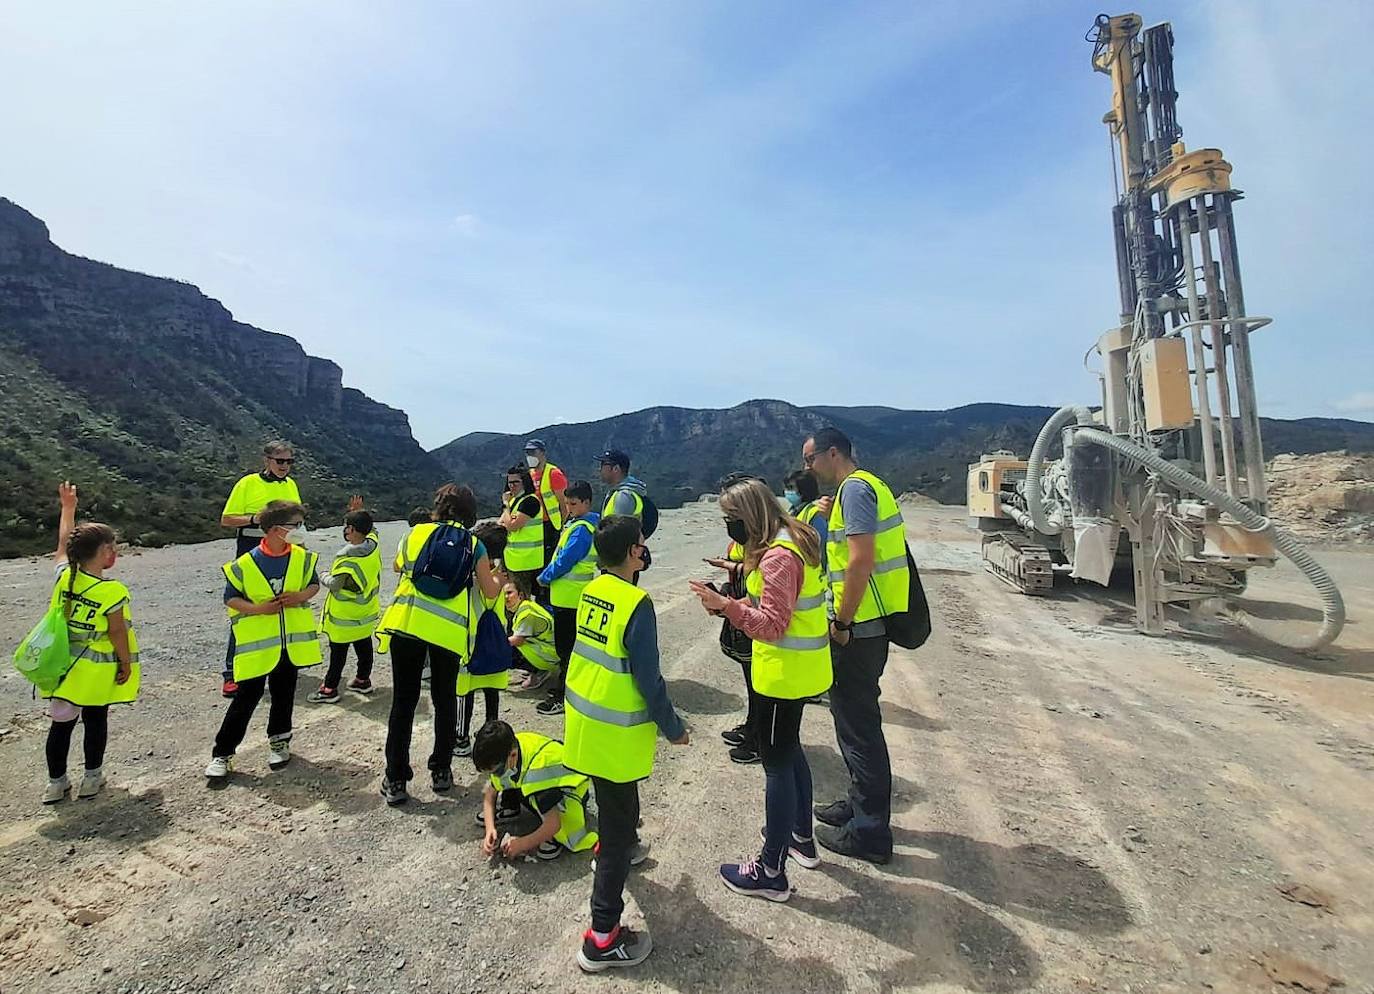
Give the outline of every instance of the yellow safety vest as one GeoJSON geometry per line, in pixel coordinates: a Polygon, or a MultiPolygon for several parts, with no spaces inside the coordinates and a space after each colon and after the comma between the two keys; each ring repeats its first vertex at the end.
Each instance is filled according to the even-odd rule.
{"type": "Polygon", "coordinates": [[[540,497],[550,522],[555,529],[561,529],[563,524],[561,512],[556,492],[551,488],[550,481],[552,473],[560,469],[547,461],[542,475],[539,480],[534,481],[534,469],[530,470],[531,478],[537,485],[540,497]]]}
{"type": "Polygon", "coordinates": [[[820,507],[814,500],[803,506],[795,517],[802,522],[811,525],[813,520],[820,512],[820,507]]]}
{"type": "MultiPolygon", "coordinates": [[[[476,584],[475,576],[470,587],[449,599],[432,598],[416,589],[411,578],[413,568],[429,536],[442,524],[461,525],[451,522],[423,522],[413,527],[401,544],[394,564],[402,572],[397,590],[379,625],[379,631],[387,635],[406,635],[454,652],[464,661],[470,656],[469,627],[473,588],[476,584]]],[[[469,533],[469,539],[475,554],[478,539],[469,533]]],[[[473,616],[473,624],[482,612],[478,609],[473,616]]]]}
{"type": "Polygon", "coordinates": [[[536,636],[525,636],[526,641],[517,647],[521,654],[535,669],[543,671],[550,670],[558,665],[558,657],[554,643],[552,615],[542,606],[529,598],[519,604],[512,620],[512,630],[518,630],[524,621],[532,619],[545,622],[544,632],[536,636]]]}
{"type": "Polygon", "coordinates": [[[129,608],[129,593],[124,584],[114,580],[97,578],[78,569],[70,598],[68,592],[69,566],[58,573],[49,608],[62,604],[66,615],[72,665],[50,697],[67,701],[76,706],[101,706],[116,703],[130,703],[136,699],[140,684],[139,650],[129,608]],[[118,661],[108,630],[108,616],[117,610],[121,611],[126,624],[131,665],[131,676],[122,686],[115,683],[118,661]]]}
{"type": "Polygon", "coordinates": [[[582,592],[588,582],[596,576],[597,562],[594,544],[595,527],[585,517],[569,521],[561,533],[559,542],[555,550],[555,560],[579,528],[587,531],[593,540],[586,554],[565,574],[553,580],[550,589],[550,600],[553,606],[563,608],[576,608],[582,592]]]}
{"type": "Polygon", "coordinates": [[[848,548],[841,497],[845,485],[852,479],[860,479],[872,486],[877,496],[877,531],[874,536],[875,546],[873,572],[853,621],[859,623],[908,610],[910,578],[907,564],[905,535],[902,515],[890,490],[882,480],[867,471],[857,470],[841,483],[832,506],[828,524],[827,561],[830,583],[836,608],[842,603],[848,562],[848,548]]]}
{"type": "MultiPolygon", "coordinates": [[[[509,533],[504,555],[504,565],[508,571],[540,571],[545,564],[543,520],[540,515],[528,519],[524,526],[509,533]]],[[[506,501],[506,508],[513,516],[517,511],[516,506],[529,495],[522,493],[509,497],[506,501]]]]}
{"type": "MultiPolygon", "coordinates": [[[[832,669],[829,645],[829,622],[825,604],[825,586],[820,567],[805,564],[800,549],[784,529],[770,544],[770,548],[784,548],[798,557],[803,567],[803,583],[788,625],[782,637],[774,643],[754,638],[750,674],[751,684],[756,692],[767,697],[794,700],[813,696],[825,692],[832,684],[832,669]]],[[[765,586],[762,570],[756,568],[746,576],[746,590],[755,605],[761,602],[765,586]]]]}
{"type": "MultiPolygon", "coordinates": [[[[239,682],[268,674],[275,668],[284,651],[292,664],[298,667],[308,667],[322,662],[317,622],[309,603],[285,608],[278,613],[262,615],[247,615],[228,608],[234,638],[233,677],[239,682]]],[[[276,595],[249,552],[222,567],[227,582],[245,599],[257,605],[271,601],[276,595]]],[[[292,544],[281,592],[298,592],[305,589],[316,570],[318,555],[292,544]]]]}
{"type": "Polygon", "coordinates": [[[610,492],[603,507],[602,518],[613,514],[612,507],[617,494],[623,492],[629,493],[633,497],[635,504],[635,508],[631,515],[642,520],[644,501],[642,495],[630,488],[624,487],[618,487],[610,492]]]}
{"type": "Polygon", "coordinates": [[[344,589],[337,592],[329,591],[324,603],[321,628],[331,643],[352,643],[371,637],[376,629],[380,614],[379,598],[381,571],[381,557],[378,534],[373,530],[367,537],[376,547],[371,554],[364,556],[339,556],[332,565],[331,572],[336,575],[345,575],[351,578],[359,589],[355,591],[344,589]]]}
{"type": "Polygon", "coordinates": [[[625,627],[637,606],[649,597],[647,593],[613,574],[604,573],[588,583],[577,607],[577,637],[567,673],[565,692],[565,734],[564,761],[570,769],[623,784],[647,777],[652,771],[658,731],[632,675],[623,639],[625,627]]]}
{"type": "Polygon", "coordinates": [[[726,559],[732,562],[744,562],[746,555],[743,545],[732,540],[727,548],[726,559]]]}
{"type": "Polygon", "coordinates": [[[297,484],[294,478],[288,477],[281,481],[268,483],[259,472],[243,476],[234,486],[223,510],[223,515],[253,515],[263,510],[268,503],[278,500],[300,503],[300,496],[297,484]]]}
{"type": "Polygon", "coordinates": [[[560,825],[553,838],[571,851],[582,851],[593,848],[598,840],[597,833],[586,828],[585,802],[590,790],[590,781],[587,776],[569,770],[564,764],[564,746],[558,740],[533,732],[518,732],[516,736],[520,757],[520,769],[514,773],[491,774],[490,781],[494,790],[517,789],[526,797],[548,790],[557,790],[563,795],[558,805],[560,825]]]}

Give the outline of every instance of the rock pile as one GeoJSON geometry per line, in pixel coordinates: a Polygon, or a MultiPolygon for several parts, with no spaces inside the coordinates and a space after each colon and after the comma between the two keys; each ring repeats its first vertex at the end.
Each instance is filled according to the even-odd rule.
{"type": "Polygon", "coordinates": [[[1271,514],[1279,525],[1301,536],[1336,542],[1374,542],[1374,455],[1349,453],[1341,451],[1303,455],[1282,454],[1275,457],[1267,467],[1271,514]]]}

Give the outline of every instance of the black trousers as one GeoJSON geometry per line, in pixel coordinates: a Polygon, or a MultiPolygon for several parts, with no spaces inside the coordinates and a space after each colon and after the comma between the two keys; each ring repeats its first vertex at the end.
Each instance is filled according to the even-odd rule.
{"type": "Polygon", "coordinates": [[[216,757],[234,755],[245,736],[252,716],[266,688],[270,694],[270,707],[267,725],[268,740],[283,738],[289,739],[291,735],[295,692],[297,683],[298,669],[283,652],[275,668],[267,674],[239,682],[239,691],[231,700],[214,743],[212,755],[216,757]]]}
{"type": "MultiPolygon", "coordinates": [[[[458,739],[464,739],[469,738],[472,732],[472,718],[474,713],[476,690],[464,694],[459,709],[459,721],[456,734],[458,739]]],[[[495,688],[482,688],[484,703],[484,721],[489,722],[495,720],[499,717],[499,690],[495,688]]]]}
{"type": "Polygon", "coordinates": [[[616,927],[624,910],[624,886],[629,873],[631,852],[638,838],[637,828],[640,812],[638,782],[619,783],[592,776],[592,783],[598,815],[599,846],[597,852],[591,903],[592,929],[606,934],[616,927]]]}
{"type": "Polygon", "coordinates": [[[351,643],[342,643],[330,642],[330,655],[328,667],[323,683],[326,688],[333,690],[338,688],[345,666],[349,647],[353,646],[357,659],[357,679],[368,681],[375,661],[371,636],[351,643]]]}
{"type": "Polygon", "coordinates": [[[548,697],[560,699],[563,697],[569,663],[576,639],[576,608],[553,607],[551,611],[554,621],[554,641],[559,663],[556,673],[550,682],[548,697]]]}
{"type": "Polygon", "coordinates": [[[414,719],[421,692],[421,676],[427,657],[431,669],[430,692],[433,709],[434,745],[428,764],[430,771],[451,770],[457,713],[456,683],[460,657],[451,651],[406,635],[393,635],[390,644],[393,685],[393,693],[385,746],[386,780],[406,782],[413,778],[410,755],[414,719]]]}
{"type": "Polygon", "coordinates": [[[891,771],[889,754],[882,726],[879,683],[887,662],[889,645],[887,637],[855,638],[846,646],[830,645],[835,679],[829,695],[838,746],[850,776],[849,796],[851,819],[846,828],[866,849],[881,853],[891,853],[891,771]]]}
{"type": "MultiPolygon", "coordinates": [[[[108,739],[108,705],[100,706],[82,706],[80,719],[84,727],[83,748],[85,770],[96,770],[102,767],[108,739]]],[[[53,721],[50,726],[46,742],[45,753],[50,779],[57,780],[66,775],[70,746],[77,719],[63,722],[53,721]]]]}
{"type": "Polygon", "coordinates": [[[740,663],[742,669],[747,701],[747,711],[743,727],[745,739],[743,746],[755,752],[759,752],[759,735],[758,731],[760,703],[759,697],[752,687],[751,670],[751,662],[743,659],[740,663]]]}
{"type": "Polygon", "coordinates": [[[765,839],[761,856],[765,866],[777,870],[784,869],[791,839],[806,840],[812,838],[812,776],[800,739],[800,728],[805,705],[803,700],[773,698],[757,694],[756,730],[759,750],[765,771],[765,839]]]}

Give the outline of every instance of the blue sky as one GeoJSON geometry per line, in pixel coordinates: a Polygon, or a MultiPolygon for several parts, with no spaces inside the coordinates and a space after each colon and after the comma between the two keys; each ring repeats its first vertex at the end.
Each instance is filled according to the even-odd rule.
{"type": "MultiPolygon", "coordinates": [[[[339,361],[348,384],[409,412],[418,439],[431,448],[469,430],[520,431],[554,421],[587,420],[655,404],[725,406],[760,395],[798,402],[940,408],[984,400],[1049,404],[1095,401],[1097,388],[1081,357],[1117,312],[1109,221],[1113,185],[1104,125],[1108,79],[1091,71],[1084,34],[1100,7],[1079,4],[746,2],[307,3],[244,0],[231,4],[25,4],[9,11],[0,44],[0,85],[9,95],[0,192],[47,220],[58,244],[79,254],[195,283],[244,321],[297,338],[309,352],[339,361]]],[[[1374,72],[1361,42],[1374,30],[1374,5],[1208,2],[1137,6],[1148,22],[1174,22],[1181,121],[1190,147],[1221,146],[1233,165],[1248,310],[1277,319],[1253,341],[1262,413],[1273,416],[1338,415],[1374,419],[1374,229],[1368,190],[1374,72]]]]}

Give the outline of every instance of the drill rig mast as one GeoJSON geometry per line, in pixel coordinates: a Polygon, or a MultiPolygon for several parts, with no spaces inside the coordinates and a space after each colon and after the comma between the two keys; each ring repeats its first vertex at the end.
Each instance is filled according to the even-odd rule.
{"type": "Polygon", "coordinates": [[[969,467],[969,512],[983,535],[983,557],[993,571],[1028,594],[1049,592],[1056,562],[1077,577],[1107,584],[1118,552],[1129,552],[1135,587],[1137,629],[1162,635],[1167,604],[1195,605],[1244,592],[1249,568],[1273,565],[1279,552],[1294,560],[1319,590],[1324,602],[1322,630],[1298,647],[1316,648],[1334,639],[1345,619],[1340,595],[1319,565],[1290,537],[1268,522],[1265,471],[1249,337],[1272,319],[1246,315],[1232,206],[1242,195],[1230,185],[1232,167],[1215,147],[1187,151],[1178,122],[1173,74],[1173,33],[1167,23],[1143,29],[1137,14],[1098,17],[1088,37],[1093,43],[1092,66],[1112,80],[1112,104],[1105,116],[1119,173],[1112,219],[1120,302],[1119,324],[1101,336],[1094,348],[1101,358],[1102,411],[1066,406],[1046,423],[1027,462],[999,452],[969,467]],[[1053,442],[1063,441],[1063,458],[1045,461],[1053,442]]]}

